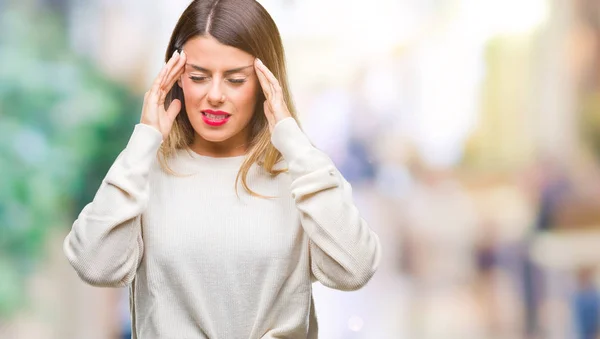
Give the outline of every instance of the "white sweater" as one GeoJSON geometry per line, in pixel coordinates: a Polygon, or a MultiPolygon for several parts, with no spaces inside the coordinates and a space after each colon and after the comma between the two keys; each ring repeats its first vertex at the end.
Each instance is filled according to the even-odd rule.
{"type": "Polygon", "coordinates": [[[311,283],[317,280],[326,286],[341,290],[355,290],[365,285],[376,271],[381,255],[380,241],[361,217],[352,200],[351,187],[326,155],[312,146],[293,118],[287,118],[276,124],[272,136],[272,143],[282,154],[288,171],[273,177],[255,164],[249,172],[248,184],[256,193],[277,198],[267,199],[250,196],[240,185],[236,196],[234,182],[244,156],[217,158],[202,156],[189,150],[181,150],[168,162],[178,176],[163,172],[158,163],[156,155],[163,138],[156,129],[140,123],[136,126],[127,146],[112,166],[92,202],[83,209],[64,242],[64,253],[83,281],[96,286],[120,287],[129,285],[134,339],[162,339],[317,338],[317,326],[312,295],[311,283]]]}

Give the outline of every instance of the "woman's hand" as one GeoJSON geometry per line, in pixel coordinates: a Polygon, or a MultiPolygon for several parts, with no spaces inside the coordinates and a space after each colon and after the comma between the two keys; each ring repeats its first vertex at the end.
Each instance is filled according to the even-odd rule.
{"type": "Polygon", "coordinates": [[[282,89],[278,81],[268,68],[257,57],[255,60],[255,70],[262,88],[266,99],[264,103],[264,112],[268,122],[271,133],[276,123],[288,117],[292,117],[284,100],[282,89]]]}
{"type": "Polygon", "coordinates": [[[181,104],[180,100],[176,99],[171,102],[167,110],[164,107],[166,96],[174,84],[184,72],[186,60],[186,56],[184,52],[178,53],[176,50],[171,58],[162,69],[155,80],[150,90],[145,93],[141,119],[141,123],[154,127],[162,134],[164,140],[168,136],[174,121],[181,109],[181,104]]]}

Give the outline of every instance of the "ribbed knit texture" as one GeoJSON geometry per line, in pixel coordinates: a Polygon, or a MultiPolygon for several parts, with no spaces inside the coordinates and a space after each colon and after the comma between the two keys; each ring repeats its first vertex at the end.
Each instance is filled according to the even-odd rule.
{"type": "Polygon", "coordinates": [[[354,290],[364,286],[375,272],[381,256],[380,241],[361,217],[352,200],[351,187],[325,154],[312,146],[293,118],[287,118],[276,124],[272,136],[272,144],[284,155],[283,167],[289,171],[273,177],[256,165],[251,168],[248,179],[249,187],[259,194],[277,197],[269,199],[250,196],[240,185],[237,196],[234,188],[235,178],[245,157],[215,158],[199,155],[189,150],[181,150],[169,160],[170,167],[179,175],[171,175],[161,169],[155,157],[163,138],[155,128],[140,124],[136,126],[127,146],[112,166],[92,202],[83,209],[64,242],[64,251],[69,261],[83,280],[92,285],[114,287],[130,286],[134,339],[159,339],[317,338],[317,325],[311,286],[316,280],[329,287],[341,290],[354,290]]]}

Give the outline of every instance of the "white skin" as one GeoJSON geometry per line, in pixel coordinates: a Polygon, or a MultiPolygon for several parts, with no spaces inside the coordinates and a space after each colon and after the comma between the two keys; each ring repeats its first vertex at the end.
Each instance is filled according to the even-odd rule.
{"type": "Polygon", "coordinates": [[[177,81],[184,93],[186,110],[195,133],[194,140],[190,148],[198,154],[216,157],[228,157],[246,154],[250,127],[249,123],[254,113],[259,84],[265,96],[264,109],[271,133],[275,124],[291,115],[283,99],[281,87],[278,81],[262,62],[250,54],[236,48],[222,44],[210,36],[201,36],[190,39],[185,43],[181,54],[175,53],[160,72],[149,91],[145,94],[141,122],[155,128],[162,133],[163,139],[167,137],[175,119],[181,109],[181,102],[175,99],[166,111],[163,107],[167,93],[177,81]],[[206,109],[219,110],[232,114],[228,122],[221,126],[209,126],[202,119],[201,111],[206,109]]]}

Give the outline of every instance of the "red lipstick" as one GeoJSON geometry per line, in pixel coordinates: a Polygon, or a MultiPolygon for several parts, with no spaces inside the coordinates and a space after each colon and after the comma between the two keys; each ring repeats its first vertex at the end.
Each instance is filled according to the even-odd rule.
{"type": "Polygon", "coordinates": [[[223,111],[215,111],[207,109],[202,111],[202,118],[204,122],[208,125],[213,126],[221,126],[228,122],[229,118],[230,118],[231,114],[228,113],[223,111]]]}

